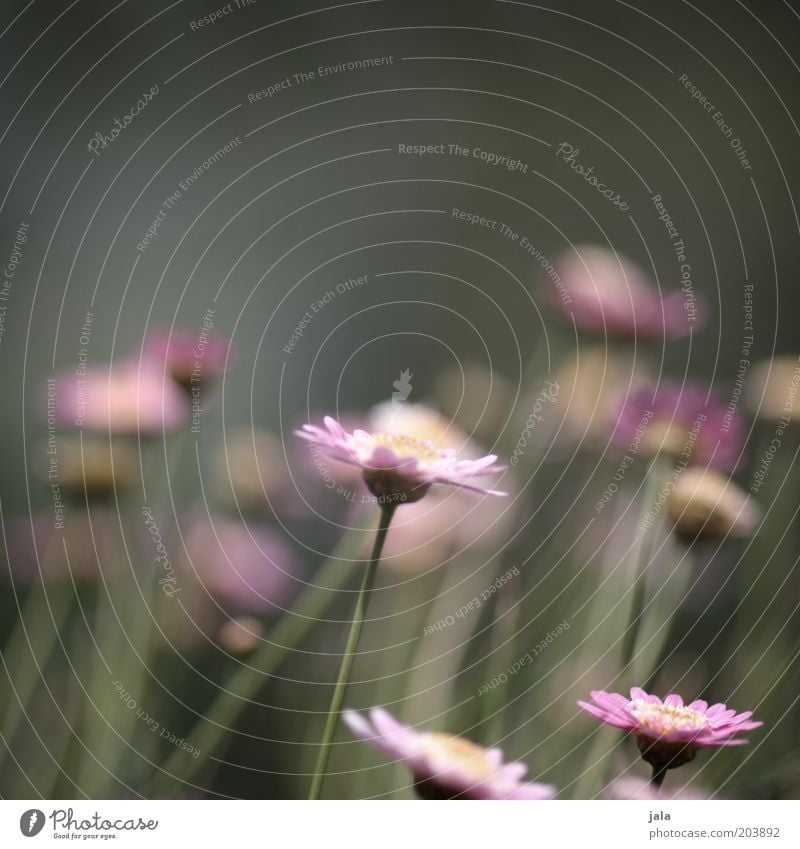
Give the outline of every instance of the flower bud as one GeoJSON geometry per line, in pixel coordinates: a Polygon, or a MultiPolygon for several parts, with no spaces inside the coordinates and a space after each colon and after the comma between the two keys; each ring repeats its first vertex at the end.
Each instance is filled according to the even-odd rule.
{"type": "Polygon", "coordinates": [[[674,524],[674,530],[679,537],[689,540],[697,538],[720,539],[729,536],[747,536],[754,531],[760,519],[760,511],[745,492],[727,477],[711,470],[695,467],[686,469],[677,479],[668,502],[669,515],[674,524]]]}

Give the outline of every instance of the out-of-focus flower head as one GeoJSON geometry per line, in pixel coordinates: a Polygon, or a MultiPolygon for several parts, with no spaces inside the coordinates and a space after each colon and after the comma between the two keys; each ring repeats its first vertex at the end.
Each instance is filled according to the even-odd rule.
{"type": "Polygon", "coordinates": [[[263,509],[270,500],[289,495],[289,478],[286,459],[280,441],[267,430],[260,428],[240,428],[227,433],[223,444],[219,446],[215,459],[215,470],[225,492],[230,491],[236,504],[243,509],[263,509]]]}
{"type": "Polygon", "coordinates": [[[480,800],[540,800],[552,798],[556,789],[551,785],[521,781],[528,767],[521,763],[503,763],[503,752],[497,748],[487,749],[461,737],[441,733],[419,732],[398,722],[385,710],[376,708],[371,711],[369,719],[353,711],[344,711],[343,719],[354,734],[370,743],[392,759],[402,762],[413,772],[416,790],[421,797],[431,799],[447,799],[456,798],[480,800]]]}
{"type": "Polygon", "coordinates": [[[68,374],[56,378],[52,399],[48,390],[48,418],[51,414],[58,424],[113,435],[146,435],[176,428],[183,423],[188,412],[188,400],[180,388],[149,364],[127,361],[112,368],[89,368],[85,375],[68,374]]]}
{"type": "Polygon", "coordinates": [[[371,493],[382,503],[412,503],[422,498],[433,484],[447,484],[476,492],[497,495],[504,493],[476,486],[472,482],[474,478],[498,473],[503,469],[496,464],[496,454],[473,460],[459,459],[455,449],[439,449],[430,440],[416,436],[358,430],[348,434],[332,417],[325,417],[323,428],[308,423],[296,432],[298,436],[321,447],[330,459],[343,462],[359,469],[371,493]]]}
{"type": "Polygon", "coordinates": [[[633,687],[629,699],[620,694],[601,691],[591,691],[592,703],[578,701],[579,706],[604,723],[629,731],[635,735],[642,758],[654,768],[659,770],[675,768],[692,760],[700,748],[740,745],[748,741],[736,735],[762,726],[762,722],[750,721],[751,711],[738,713],[720,702],[709,707],[708,702],[698,699],[685,706],[681,695],[670,694],[663,701],[657,696],[649,694],[640,688],[633,687]]]}
{"type": "Polygon", "coordinates": [[[224,374],[229,356],[230,341],[223,336],[206,331],[198,332],[178,331],[158,331],[151,333],[146,340],[142,350],[142,358],[152,362],[156,368],[166,371],[179,385],[188,391],[194,385],[204,384],[211,379],[224,374]]]}
{"type": "Polygon", "coordinates": [[[214,521],[197,519],[190,525],[185,537],[187,561],[183,568],[193,571],[207,592],[232,614],[266,612],[273,611],[285,603],[293,588],[297,571],[296,558],[284,541],[273,532],[264,528],[253,528],[234,521],[214,518],[214,521]]]}
{"type": "Polygon", "coordinates": [[[544,292],[569,317],[572,313],[579,328],[591,332],[627,338],[654,339],[674,339],[687,335],[693,327],[700,328],[703,309],[697,298],[689,301],[683,292],[675,291],[662,295],[648,274],[629,259],[603,247],[588,245],[579,245],[556,261],[555,268],[568,299],[554,290],[550,280],[544,292]]]}
{"type": "Polygon", "coordinates": [[[118,519],[111,509],[96,508],[90,512],[78,509],[65,513],[63,527],[55,528],[53,510],[7,520],[5,527],[5,546],[0,547],[0,560],[8,559],[7,566],[0,567],[0,575],[24,584],[41,580],[46,582],[67,581],[96,581],[101,571],[106,572],[113,568],[115,555],[109,540],[118,527],[118,519]]]}
{"type": "Polygon", "coordinates": [[[58,480],[60,487],[66,494],[89,499],[104,498],[131,484],[135,478],[137,469],[136,452],[128,442],[120,439],[111,441],[103,438],[88,436],[82,440],[72,437],[62,437],[55,443],[57,450],[53,456],[57,458],[58,480]]]}
{"type": "MultiPolygon", "coordinates": [[[[472,494],[456,489],[433,489],[424,500],[407,505],[395,521],[398,532],[388,536],[383,552],[382,562],[384,567],[406,572],[434,567],[448,557],[454,548],[489,544],[507,531],[512,515],[503,499],[485,498],[477,501],[472,494]]],[[[396,407],[386,403],[374,407],[367,416],[370,430],[394,434],[413,433],[427,439],[436,446],[451,445],[464,457],[477,459],[486,452],[449,419],[425,404],[404,404],[396,407]]],[[[365,557],[371,543],[365,539],[365,557]]]]}
{"type": "Polygon", "coordinates": [[[800,358],[795,354],[780,356],[760,362],[753,366],[746,387],[746,400],[749,408],[754,415],[767,421],[783,421],[796,427],[800,424],[800,358]]]}
{"type": "Polygon", "coordinates": [[[621,349],[600,345],[590,346],[581,346],[577,352],[564,360],[553,374],[553,379],[559,384],[560,414],[554,421],[554,428],[561,426],[560,439],[571,444],[580,439],[585,439],[593,444],[604,444],[622,406],[628,387],[641,385],[650,376],[641,356],[630,357],[621,349]]]}
{"type": "Polygon", "coordinates": [[[260,620],[252,616],[243,615],[228,619],[221,627],[218,634],[219,643],[225,649],[235,654],[245,654],[250,652],[260,645],[263,632],[263,626],[260,620]]]}
{"type": "Polygon", "coordinates": [[[761,511],[747,494],[732,480],[710,469],[688,468],[678,476],[669,496],[668,511],[678,536],[690,540],[698,538],[719,539],[729,536],[747,536],[753,533],[761,519],[761,511]]]}
{"type": "Polygon", "coordinates": [[[649,386],[640,387],[629,394],[623,403],[613,436],[615,442],[630,453],[638,452],[647,457],[661,453],[692,464],[732,470],[736,465],[744,445],[745,428],[740,416],[715,394],[696,386],[667,382],[655,389],[649,386]]]}

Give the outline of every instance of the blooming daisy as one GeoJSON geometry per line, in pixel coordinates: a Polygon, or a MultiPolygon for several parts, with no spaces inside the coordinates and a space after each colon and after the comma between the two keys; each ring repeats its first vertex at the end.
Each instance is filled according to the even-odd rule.
{"type": "Polygon", "coordinates": [[[604,723],[632,732],[635,736],[642,757],[654,770],[654,783],[660,784],[667,769],[678,767],[692,760],[700,748],[740,745],[748,742],[737,735],[761,726],[762,722],[750,721],[751,711],[737,713],[720,702],[711,706],[704,700],[695,700],[686,706],[680,695],[670,694],[663,701],[657,696],[649,694],[635,686],[630,691],[630,700],[621,694],[602,691],[591,691],[592,703],[578,701],[579,706],[604,723]]]}
{"type": "Polygon", "coordinates": [[[371,433],[357,429],[352,434],[347,432],[332,417],[324,417],[325,428],[306,423],[296,435],[320,446],[330,458],[359,468],[370,491],[382,503],[412,503],[422,498],[433,484],[447,484],[476,492],[497,495],[506,494],[474,485],[469,482],[475,477],[493,474],[503,470],[497,463],[497,455],[490,455],[477,459],[458,459],[455,449],[439,449],[429,440],[400,434],[379,432],[371,433]]]}
{"type": "Polygon", "coordinates": [[[429,799],[520,800],[539,800],[553,798],[556,789],[551,785],[521,781],[528,767],[520,762],[504,763],[502,750],[495,748],[488,749],[460,737],[442,733],[418,732],[394,719],[386,710],[376,708],[371,711],[369,720],[354,711],[345,711],[342,717],[353,733],[372,744],[386,755],[407,765],[414,775],[415,788],[421,797],[429,799]]]}

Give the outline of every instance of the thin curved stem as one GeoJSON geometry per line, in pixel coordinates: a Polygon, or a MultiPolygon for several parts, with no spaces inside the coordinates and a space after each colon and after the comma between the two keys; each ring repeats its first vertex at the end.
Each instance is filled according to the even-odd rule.
{"type": "Polygon", "coordinates": [[[331,752],[331,747],[349,680],[350,673],[363,626],[367,609],[383,547],[397,504],[388,502],[381,505],[381,516],[369,562],[365,571],[339,673],[329,709],[322,740],[309,795],[309,799],[315,800],[320,798],[331,752]]]}
{"type": "Polygon", "coordinates": [[[652,462],[646,475],[641,503],[641,513],[637,527],[640,537],[633,553],[636,564],[632,598],[627,626],[623,636],[621,669],[623,673],[630,665],[636,650],[646,596],[647,573],[659,534],[663,526],[665,507],[661,508],[651,526],[642,530],[642,521],[655,504],[659,493],[664,487],[673,468],[672,462],[658,455],[652,462]]]}
{"type": "Polygon", "coordinates": [[[652,771],[652,775],[650,781],[651,784],[655,790],[659,791],[663,783],[667,773],[667,767],[659,767],[653,766],[652,771]]]}

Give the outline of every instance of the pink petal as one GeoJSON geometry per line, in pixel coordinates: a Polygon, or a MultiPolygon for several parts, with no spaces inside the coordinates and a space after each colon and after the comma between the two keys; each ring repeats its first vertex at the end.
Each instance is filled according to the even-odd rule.
{"type": "Polygon", "coordinates": [[[620,710],[626,710],[628,706],[629,702],[625,697],[620,694],[614,693],[609,693],[602,691],[592,691],[591,695],[595,703],[601,707],[612,712],[620,710]]]}
{"type": "Polygon", "coordinates": [[[505,798],[512,800],[544,800],[553,798],[557,792],[555,787],[552,785],[531,782],[521,785],[505,798]]]}
{"type": "Polygon", "coordinates": [[[629,730],[635,727],[635,723],[631,717],[625,716],[613,715],[606,711],[593,705],[578,700],[577,704],[591,715],[605,723],[624,729],[629,730]]]}
{"type": "Polygon", "coordinates": [[[641,700],[650,703],[657,704],[661,704],[661,699],[657,696],[648,694],[643,689],[636,687],[630,689],[631,699],[634,700],[641,700]]]}
{"type": "Polygon", "coordinates": [[[375,731],[366,719],[360,714],[352,710],[344,710],[342,713],[342,719],[351,731],[357,736],[368,741],[372,741],[375,735],[375,731]]]}
{"type": "Polygon", "coordinates": [[[389,712],[381,708],[375,708],[370,711],[370,716],[373,725],[377,732],[382,736],[390,736],[410,732],[411,729],[397,721],[389,712]]]}
{"type": "Polygon", "coordinates": [[[677,694],[670,694],[664,699],[664,704],[668,706],[681,707],[685,706],[683,700],[681,696],[677,694]]]}
{"type": "Polygon", "coordinates": [[[735,715],[731,720],[732,724],[741,722],[747,719],[752,715],[752,711],[746,711],[735,715]]]}
{"type": "Polygon", "coordinates": [[[330,416],[325,416],[323,420],[331,435],[337,439],[346,439],[347,434],[338,422],[330,416]]]}

